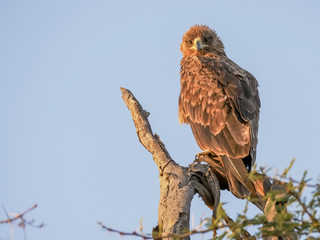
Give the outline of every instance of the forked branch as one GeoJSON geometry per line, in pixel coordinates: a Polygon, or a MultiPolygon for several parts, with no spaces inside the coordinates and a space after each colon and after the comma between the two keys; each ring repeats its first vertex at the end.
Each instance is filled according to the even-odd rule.
{"type": "MultiPolygon", "coordinates": [[[[153,236],[173,236],[173,234],[189,233],[190,206],[193,197],[197,192],[201,196],[209,207],[214,210],[218,205],[220,198],[220,191],[219,184],[216,178],[212,177],[212,173],[209,173],[209,168],[205,165],[197,164],[190,168],[181,166],[172,159],[158,135],[153,134],[150,124],[148,120],[149,113],[143,109],[138,101],[129,90],[121,87],[122,97],[131,113],[136,129],[139,140],[144,147],[152,154],[154,161],[159,169],[160,191],[160,198],[158,212],[158,226],[154,228],[153,236]]],[[[188,239],[190,234],[186,234],[183,239],[188,239]]]]}

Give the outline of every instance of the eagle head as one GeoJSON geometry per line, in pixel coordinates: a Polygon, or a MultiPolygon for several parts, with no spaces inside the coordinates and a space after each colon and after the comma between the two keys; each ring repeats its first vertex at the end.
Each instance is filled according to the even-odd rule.
{"type": "Polygon", "coordinates": [[[182,42],[180,46],[180,49],[183,54],[183,57],[185,57],[197,55],[204,55],[207,53],[212,52],[216,52],[224,54],[224,46],[221,40],[217,35],[216,32],[205,25],[194,25],[185,33],[182,39],[182,42]]]}

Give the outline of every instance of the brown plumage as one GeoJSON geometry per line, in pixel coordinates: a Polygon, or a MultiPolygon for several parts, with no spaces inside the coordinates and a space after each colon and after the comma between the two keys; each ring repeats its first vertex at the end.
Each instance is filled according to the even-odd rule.
{"type": "Polygon", "coordinates": [[[203,151],[210,152],[218,156],[224,169],[230,190],[237,196],[242,198],[249,194],[245,191],[244,193],[237,189],[239,184],[244,186],[250,192],[254,191],[252,182],[246,180],[246,176],[255,161],[256,155],[257,138],[260,103],[258,88],[258,84],[253,75],[240,67],[226,56],[223,43],[214,31],[208,27],[203,25],[195,25],[188,30],[183,37],[180,49],[183,54],[180,73],[181,79],[181,90],[179,100],[179,122],[190,124],[195,138],[199,146],[203,151]]]}

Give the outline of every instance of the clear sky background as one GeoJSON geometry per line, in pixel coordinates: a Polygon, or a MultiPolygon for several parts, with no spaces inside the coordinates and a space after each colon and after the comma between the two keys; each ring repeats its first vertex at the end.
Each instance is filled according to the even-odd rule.
{"type": "MultiPolygon", "coordinates": [[[[139,143],[130,114],[121,98],[120,87],[128,87],[151,114],[149,119],[154,130],[161,138],[174,160],[185,166],[191,163],[199,149],[188,126],[179,125],[177,115],[180,86],[179,78],[180,42],[185,31],[194,24],[205,24],[215,29],[224,42],[227,55],[242,67],[251,72],[260,83],[260,94],[262,103],[257,161],[260,166],[266,166],[281,170],[295,157],[296,162],[290,176],[300,179],[304,170],[309,170],[309,176],[315,179],[319,178],[320,114],[319,98],[320,80],[320,1],[259,1],[253,0],[237,1],[192,1],[188,0],[172,1],[116,1],[98,0],[16,1],[0,0],[0,204],[9,212],[21,212],[38,202],[39,207],[27,215],[27,219],[34,219],[39,223],[43,222],[47,225],[41,229],[27,228],[28,239],[36,240],[77,239],[93,239],[100,240],[119,239],[118,235],[102,232],[96,222],[101,221],[106,225],[120,230],[131,231],[137,229],[142,217],[146,232],[150,232],[157,222],[157,211],[159,196],[159,185],[157,168],[150,155],[139,143]]],[[[242,210],[245,201],[236,200],[230,193],[223,193],[221,201],[227,202],[226,209],[231,216],[242,210]]],[[[210,216],[210,212],[196,196],[191,209],[197,225],[200,216],[210,216]]],[[[10,239],[10,229],[8,225],[0,225],[0,239],[10,239]]],[[[15,226],[16,239],[23,239],[22,230],[15,226]]],[[[250,206],[251,214],[257,213],[256,206],[250,206]]],[[[0,220],[7,218],[0,210],[0,220]]],[[[202,239],[198,236],[192,239],[202,239]]]]}

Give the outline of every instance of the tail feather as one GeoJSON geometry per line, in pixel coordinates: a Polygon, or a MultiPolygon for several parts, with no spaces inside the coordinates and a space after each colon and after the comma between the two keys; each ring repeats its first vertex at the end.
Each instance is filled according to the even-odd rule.
{"type": "Polygon", "coordinates": [[[225,156],[221,156],[222,162],[223,165],[226,170],[227,171],[231,173],[249,192],[251,194],[255,192],[255,187],[251,180],[248,179],[248,172],[242,160],[240,159],[234,159],[224,155],[225,156]]]}

